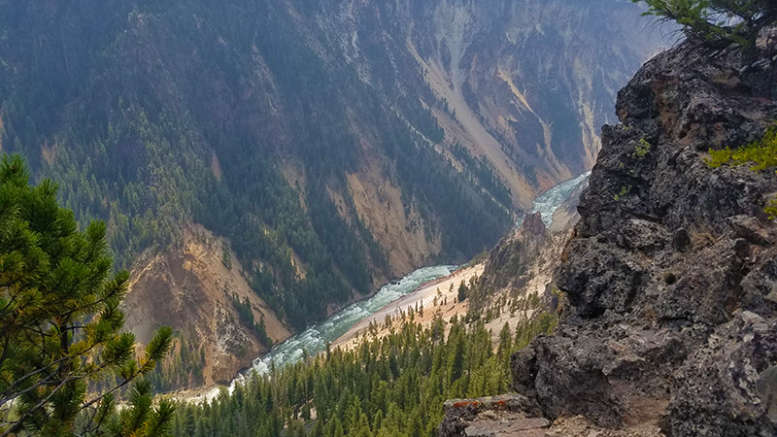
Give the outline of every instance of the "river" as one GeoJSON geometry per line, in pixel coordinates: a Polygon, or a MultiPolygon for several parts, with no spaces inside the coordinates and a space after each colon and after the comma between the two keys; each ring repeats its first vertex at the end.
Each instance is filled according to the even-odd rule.
{"type": "MultiPolygon", "coordinates": [[[[244,381],[245,375],[255,371],[261,375],[267,373],[273,365],[278,368],[298,362],[306,353],[310,356],[317,354],[325,349],[327,344],[332,342],[341,336],[362,319],[378,311],[389,304],[419,288],[422,284],[449,275],[455,270],[456,266],[445,265],[420,268],[399,280],[385,285],[372,297],[348,306],[321,323],[315,325],[273,347],[269,353],[254,360],[251,369],[238,376],[230,386],[230,392],[236,382],[244,381]]],[[[215,389],[208,397],[217,394],[219,389],[215,389]]]]}
{"type": "MultiPolygon", "coordinates": [[[[353,304],[340,311],[321,323],[317,324],[273,347],[269,353],[254,360],[251,368],[238,376],[229,387],[230,392],[235,384],[243,381],[246,375],[254,371],[261,375],[268,373],[272,366],[279,368],[300,361],[305,355],[312,356],[324,350],[328,344],[336,340],[362,319],[378,311],[387,305],[416,290],[423,284],[449,275],[455,270],[455,266],[446,265],[420,268],[401,279],[383,286],[376,294],[365,300],[353,304]]],[[[574,179],[561,183],[538,196],[534,203],[533,212],[539,212],[548,226],[554,211],[565,201],[578,185],[584,181],[590,173],[586,173],[574,179]]],[[[207,399],[219,394],[219,387],[206,394],[207,399]]]]}
{"type": "Polygon", "coordinates": [[[578,186],[587,180],[590,175],[590,171],[572,179],[561,183],[544,192],[535,199],[532,213],[540,213],[543,221],[547,227],[551,226],[553,213],[566,201],[578,186]]]}

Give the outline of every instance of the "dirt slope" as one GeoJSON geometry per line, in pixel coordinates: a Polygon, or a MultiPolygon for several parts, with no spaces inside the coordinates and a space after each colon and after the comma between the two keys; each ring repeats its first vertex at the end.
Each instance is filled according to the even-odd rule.
{"type": "Polygon", "coordinates": [[[289,330],[251,289],[242,274],[242,268],[233,253],[229,255],[231,268],[224,264],[224,241],[200,226],[191,226],[184,232],[181,244],[162,253],[139,262],[132,275],[129,293],[123,304],[127,317],[125,326],[136,334],[140,342],[148,342],[154,329],[168,324],[189,342],[206,348],[203,374],[206,385],[229,382],[238,370],[249,365],[252,359],[268,349],[267,345],[262,345],[255,332],[240,321],[233,302],[233,295],[242,301],[248,299],[256,321],[264,319],[267,333],[276,343],[290,336],[289,330]]]}

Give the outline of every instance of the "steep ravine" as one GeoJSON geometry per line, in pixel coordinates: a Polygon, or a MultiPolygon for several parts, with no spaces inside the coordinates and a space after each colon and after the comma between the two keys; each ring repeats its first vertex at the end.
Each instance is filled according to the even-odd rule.
{"type": "Polygon", "coordinates": [[[777,436],[777,225],[764,213],[764,205],[777,194],[775,168],[752,172],[746,165],[712,168],[707,162],[709,148],[736,147],[758,139],[777,119],[777,29],[766,30],[752,54],[733,45],[722,50],[689,40],[649,61],[619,94],[617,109],[620,124],[602,128],[603,146],[578,208],[581,217],[553,279],[570,304],[559,308],[563,318],[554,336],[541,336],[513,357],[514,395],[485,399],[452,401],[446,404],[446,417],[439,430],[439,436],[672,436],[777,436]]]}

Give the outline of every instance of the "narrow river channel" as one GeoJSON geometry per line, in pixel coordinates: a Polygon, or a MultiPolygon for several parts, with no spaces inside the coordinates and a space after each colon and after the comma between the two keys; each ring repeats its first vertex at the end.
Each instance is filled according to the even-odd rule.
{"type": "Polygon", "coordinates": [[[296,363],[303,358],[305,354],[311,356],[325,350],[327,344],[335,340],[345,333],[358,322],[383,308],[387,305],[416,290],[423,284],[448,275],[454,271],[456,266],[443,265],[437,266],[423,267],[409,274],[400,280],[385,285],[373,296],[365,300],[352,304],[324,321],[315,325],[275,346],[269,353],[254,360],[251,369],[238,376],[231,384],[230,391],[236,382],[241,382],[250,371],[255,371],[261,375],[267,373],[273,365],[277,368],[296,363]]]}

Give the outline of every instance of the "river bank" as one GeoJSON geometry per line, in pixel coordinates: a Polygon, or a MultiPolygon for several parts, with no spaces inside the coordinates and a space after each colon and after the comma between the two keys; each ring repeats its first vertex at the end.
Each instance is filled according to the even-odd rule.
{"type": "Polygon", "coordinates": [[[214,399],[224,389],[231,391],[237,383],[244,381],[246,376],[255,371],[261,375],[269,372],[272,367],[281,367],[298,362],[306,356],[312,356],[325,350],[327,346],[345,334],[358,322],[385,308],[389,304],[436,280],[446,277],[456,270],[456,266],[448,265],[422,267],[399,280],[385,285],[371,297],[348,306],[321,323],[317,324],[273,347],[269,353],[254,360],[251,367],[240,373],[229,386],[217,386],[177,392],[170,394],[174,399],[195,402],[214,399]]]}
{"type": "Polygon", "coordinates": [[[465,315],[468,309],[468,302],[458,302],[458,288],[461,283],[469,283],[481,275],[485,265],[480,263],[460,269],[447,276],[423,285],[417,290],[385,306],[373,314],[362,319],[332,343],[332,347],[339,347],[345,349],[350,349],[358,345],[372,323],[384,327],[378,330],[378,337],[385,335],[388,331],[385,327],[386,316],[390,316],[395,321],[402,312],[407,313],[412,309],[415,313],[414,320],[425,326],[431,323],[436,314],[444,320],[450,320],[454,315],[459,317],[465,315]]]}

